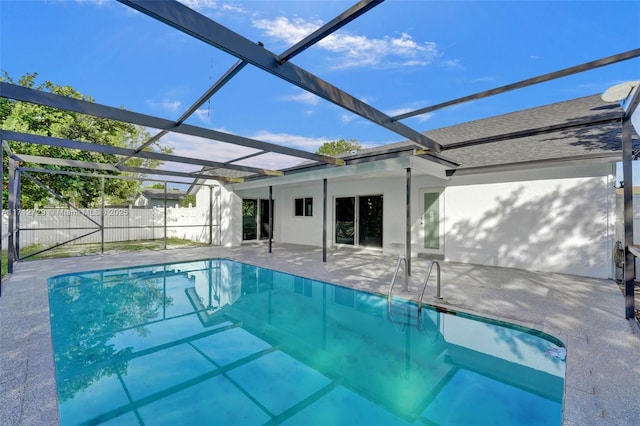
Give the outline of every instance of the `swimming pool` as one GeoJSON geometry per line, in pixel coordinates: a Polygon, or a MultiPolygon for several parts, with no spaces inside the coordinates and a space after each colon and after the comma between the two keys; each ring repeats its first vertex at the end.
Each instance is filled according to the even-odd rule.
{"type": "Polygon", "coordinates": [[[443,313],[425,307],[418,316],[416,304],[394,299],[390,311],[384,297],[224,259],[197,261],[69,274],[49,278],[51,323],[61,424],[235,424],[340,425],[475,424],[480,425],[561,424],[565,366],[563,345],[551,336],[468,315],[443,313]]]}

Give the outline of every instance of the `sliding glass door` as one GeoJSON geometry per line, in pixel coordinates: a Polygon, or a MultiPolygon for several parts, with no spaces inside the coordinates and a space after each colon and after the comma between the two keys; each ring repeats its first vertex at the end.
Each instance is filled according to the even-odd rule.
{"type": "MultiPolygon", "coordinates": [[[[242,239],[247,240],[268,239],[272,234],[273,229],[269,225],[269,199],[242,199],[243,228],[242,239]]],[[[274,207],[274,202],[272,199],[272,212],[275,212],[274,207]]]]}
{"type": "Polygon", "coordinates": [[[358,197],[359,201],[358,208],[359,225],[358,226],[358,242],[360,246],[378,247],[382,247],[383,203],[383,199],[382,195],[377,195],[373,196],[362,196],[358,197]]]}
{"type": "Polygon", "coordinates": [[[257,239],[257,221],[258,207],[257,200],[253,199],[245,199],[242,201],[243,227],[243,240],[253,240],[257,239]]]}
{"type": "MultiPolygon", "coordinates": [[[[268,239],[272,235],[271,233],[273,230],[273,223],[270,228],[269,221],[269,199],[260,199],[260,239],[268,239]]],[[[272,199],[271,208],[274,213],[274,202],[272,199]]]]}
{"type": "Polygon", "coordinates": [[[347,197],[339,197],[335,199],[335,244],[342,244],[372,247],[382,247],[383,242],[382,238],[383,232],[383,195],[367,195],[369,196],[347,197]]]}
{"type": "Polygon", "coordinates": [[[355,197],[343,197],[335,199],[335,244],[344,244],[355,245],[355,197]]]}

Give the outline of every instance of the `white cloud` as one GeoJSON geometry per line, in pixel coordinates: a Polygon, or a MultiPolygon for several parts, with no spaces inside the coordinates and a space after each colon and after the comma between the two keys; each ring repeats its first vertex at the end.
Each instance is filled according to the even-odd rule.
{"type": "Polygon", "coordinates": [[[271,153],[267,153],[262,155],[250,158],[246,160],[237,163],[235,164],[253,167],[262,168],[273,170],[277,170],[295,166],[309,160],[302,159],[295,157],[279,154],[271,153]]]}
{"type": "Polygon", "coordinates": [[[392,117],[409,112],[413,111],[414,109],[412,108],[405,107],[401,108],[398,108],[385,111],[385,113],[391,117],[392,117]]]}
{"type": "Polygon", "coordinates": [[[179,2],[190,8],[203,13],[210,12],[214,12],[214,14],[225,13],[229,12],[237,14],[244,14],[248,13],[247,10],[242,7],[235,4],[225,2],[221,2],[214,0],[179,0],[179,2]]]}
{"type": "MultiPolygon", "coordinates": [[[[108,4],[112,2],[105,0],[74,0],[77,2],[75,3],[88,4],[94,4],[98,6],[108,5],[108,4]]],[[[66,0],[57,0],[61,2],[66,2],[66,0]]]]}
{"type": "Polygon", "coordinates": [[[482,76],[484,77],[479,77],[474,79],[468,80],[468,82],[473,83],[480,83],[489,82],[489,83],[497,81],[496,80],[496,78],[492,76],[482,76]]]}
{"type": "Polygon", "coordinates": [[[303,91],[299,93],[294,95],[292,95],[283,97],[282,99],[288,101],[292,101],[301,103],[309,105],[317,105],[320,99],[319,97],[309,92],[303,91]]]}
{"type": "Polygon", "coordinates": [[[363,36],[355,36],[348,34],[335,33],[322,40],[318,45],[332,52],[343,55],[336,62],[335,68],[352,68],[362,66],[375,66],[387,68],[402,66],[425,66],[431,63],[439,54],[436,44],[432,42],[416,43],[409,34],[405,33],[395,38],[387,36],[382,39],[369,39],[363,36]]]}
{"type": "Polygon", "coordinates": [[[195,10],[212,9],[216,8],[219,3],[215,0],[179,0],[179,2],[190,8],[195,10]]]}
{"type": "MultiPolygon", "coordinates": [[[[225,162],[251,154],[259,150],[223,142],[208,140],[210,139],[175,133],[169,133],[161,139],[160,144],[173,148],[173,155],[202,159],[218,162],[225,162]]],[[[195,167],[192,165],[185,165],[185,167],[195,167]]]]}
{"type": "Polygon", "coordinates": [[[347,113],[340,115],[340,121],[345,124],[349,123],[358,117],[354,114],[345,114],[347,113]]]}
{"type": "MultiPolygon", "coordinates": [[[[414,108],[404,107],[402,108],[393,109],[385,112],[388,114],[391,117],[414,111],[420,108],[414,108]]],[[[423,122],[428,120],[434,115],[431,113],[425,113],[420,115],[412,117],[413,118],[417,119],[419,122],[423,122]]]]}
{"type": "Polygon", "coordinates": [[[161,106],[165,109],[172,112],[177,112],[181,106],[181,102],[176,100],[173,101],[166,99],[162,101],[161,106]]]}
{"type": "Polygon", "coordinates": [[[195,116],[201,121],[206,124],[210,124],[210,113],[209,109],[199,109],[194,112],[195,116]]]}
{"type": "Polygon", "coordinates": [[[255,139],[280,145],[309,151],[315,151],[324,143],[328,140],[324,138],[316,138],[297,135],[293,135],[285,133],[275,133],[264,130],[255,134],[252,138],[255,139]]]}
{"type": "Polygon", "coordinates": [[[432,113],[425,113],[414,117],[420,122],[424,122],[428,120],[433,117],[434,114],[432,113]]]}
{"type": "Polygon", "coordinates": [[[223,3],[220,7],[221,10],[226,12],[241,13],[247,13],[249,12],[245,9],[239,6],[228,3],[223,3]]]}
{"type": "MultiPolygon", "coordinates": [[[[335,69],[343,69],[367,66],[368,67],[374,66],[388,68],[403,66],[424,66],[430,64],[434,58],[440,55],[436,43],[432,42],[417,42],[407,33],[403,33],[398,37],[385,36],[379,39],[373,39],[358,35],[351,34],[347,31],[341,30],[326,37],[317,43],[317,47],[336,54],[331,60],[335,69]]],[[[301,18],[278,17],[274,19],[257,19],[253,21],[253,26],[264,31],[267,35],[288,45],[294,44],[321,26],[323,22],[317,21],[307,21],[301,18]]]]}
{"type": "Polygon", "coordinates": [[[177,100],[171,100],[166,98],[161,101],[151,100],[146,100],[146,104],[150,107],[157,110],[162,110],[170,113],[174,113],[178,112],[182,103],[177,100]]]}
{"type": "MultiPolygon", "coordinates": [[[[246,147],[183,134],[171,133],[161,139],[160,144],[173,148],[173,155],[202,159],[223,163],[258,152],[258,150],[246,147]]],[[[304,150],[310,152],[315,152],[321,145],[330,140],[325,138],[318,138],[282,133],[275,133],[265,130],[253,134],[250,138],[283,146],[304,150]]],[[[280,169],[293,166],[307,160],[281,154],[271,153],[266,153],[237,163],[235,164],[271,169],[280,169]]],[[[200,166],[189,164],[171,163],[163,165],[161,168],[187,172],[192,172],[200,169],[200,166]]]]}
{"type": "Polygon", "coordinates": [[[443,61],[444,66],[448,68],[455,69],[463,70],[465,68],[464,67],[461,63],[461,59],[449,59],[443,61]]]}
{"type": "Polygon", "coordinates": [[[275,39],[283,41],[287,44],[292,45],[299,41],[317,29],[322,26],[322,22],[317,20],[315,21],[306,21],[301,18],[294,18],[290,21],[287,17],[277,17],[273,19],[259,19],[253,20],[252,24],[254,27],[265,31],[265,33],[275,39]]]}

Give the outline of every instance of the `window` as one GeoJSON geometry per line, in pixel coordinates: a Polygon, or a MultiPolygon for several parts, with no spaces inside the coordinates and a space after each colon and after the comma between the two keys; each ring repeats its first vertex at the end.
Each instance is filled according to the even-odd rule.
{"type": "Polygon", "coordinates": [[[313,198],[298,198],[294,199],[294,216],[312,216],[313,204],[313,198]]]}

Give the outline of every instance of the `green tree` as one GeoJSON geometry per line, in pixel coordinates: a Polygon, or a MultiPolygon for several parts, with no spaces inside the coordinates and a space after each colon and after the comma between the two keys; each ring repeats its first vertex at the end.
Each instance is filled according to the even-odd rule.
{"type": "Polygon", "coordinates": [[[336,141],[326,142],[320,146],[316,153],[318,154],[332,156],[337,156],[344,153],[348,153],[352,151],[356,151],[358,152],[364,149],[361,144],[357,141],[353,139],[349,141],[343,140],[345,139],[341,139],[336,141]]]}
{"type": "MultiPolygon", "coordinates": [[[[116,121],[24,102],[0,98],[0,128],[14,131],[126,148],[135,148],[145,142],[150,136],[143,127],[116,121]]],[[[101,204],[101,179],[97,177],[85,177],[61,174],[38,173],[35,177],[55,192],[74,202],[79,207],[94,207],[101,204]]],[[[93,162],[115,164],[119,159],[114,155],[12,141],[7,142],[14,153],[93,162]]],[[[86,101],[93,102],[93,98],[84,95],[69,86],[58,85],[48,81],[36,84],[37,73],[26,74],[18,79],[17,84],[5,71],[0,80],[30,88],[86,101]]],[[[140,181],[125,179],[105,179],[105,194],[110,202],[124,201],[133,195],[142,186],[140,181]]],[[[35,203],[47,204],[52,197],[48,192],[29,179],[21,179],[21,207],[32,208],[35,203]]],[[[31,164],[20,164],[26,166],[54,170],[89,172],[99,174],[116,174],[109,171],[80,169],[66,166],[31,164]]],[[[132,158],[126,164],[132,167],[157,168],[162,161],[132,158]]],[[[5,173],[2,184],[3,188],[3,205],[6,206],[8,189],[7,174],[5,173]]],[[[168,153],[173,151],[156,143],[145,149],[168,153]]],[[[3,157],[4,166],[7,167],[7,158],[3,157]]]]}
{"type": "Polygon", "coordinates": [[[196,206],[196,196],[193,194],[188,194],[181,200],[180,205],[182,207],[187,207],[191,204],[192,208],[196,206]]]}

